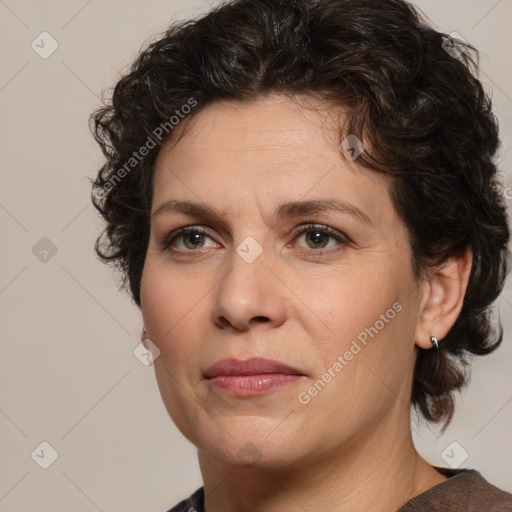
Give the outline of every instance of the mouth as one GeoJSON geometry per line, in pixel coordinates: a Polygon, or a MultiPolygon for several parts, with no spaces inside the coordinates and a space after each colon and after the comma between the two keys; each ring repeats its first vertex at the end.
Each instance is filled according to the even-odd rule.
{"type": "Polygon", "coordinates": [[[246,360],[239,360],[231,358],[222,360],[209,367],[203,374],[214,391],[235,396],[242,396],[261,395],[294,383],[304,378],[305,374],[297,369],[278,361],[261,358],[254,358],[246,360]]]}

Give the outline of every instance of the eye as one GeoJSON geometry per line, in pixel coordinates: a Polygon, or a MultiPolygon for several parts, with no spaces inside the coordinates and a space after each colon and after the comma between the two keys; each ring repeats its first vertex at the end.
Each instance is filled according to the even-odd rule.
{"type": "Polygon", "coordinates": [[[335,231],[328,227],[323,225],[309,224],[302,227],[302,229],[295,233],[294,238],[295,239],[304,235],[307,248],[312,249],[312,251],[307,251],[317,255],[321,255],[325,253],[331,253],[339,251],[345,246],[349,245],[350,241],[347,236],[335,231]],[[337,242],[329,246],[329,241],[333,242],[337,242]]]}
{"type": "MultiPolygon", "coordinates": [[[[310,254],[317,256],[327,253],[335,253],[351,243],[350,239],[345,235],[339,232],[333,230],[327,226],[309,223],[293,234],[294,240],[305,235],[306,251],[310,254]]],[[[199,250],[217,245],[206,229],[196,226],[187,226],[171,232],[165,239],[163,243],[163,250],[169,250],[176,253],[184,253],[199,252],[199,250]],[[206,239],[213,241],[214,245],[206,246],[206,239]]],[[[300,250],[304,252],[303,245],[300,250]]]]}
{"type": "Polygon", "coordinates": [[[198,227],[191,226],[187,227],[184,227],[170,233],[164,242],[163,250],[174,248],[176,251],[187,252],[205,248],[205,239],[207,238],[212,239],[204,228],[198,227]],[[183,247],[175,247],[181,243],[183,247]]]}

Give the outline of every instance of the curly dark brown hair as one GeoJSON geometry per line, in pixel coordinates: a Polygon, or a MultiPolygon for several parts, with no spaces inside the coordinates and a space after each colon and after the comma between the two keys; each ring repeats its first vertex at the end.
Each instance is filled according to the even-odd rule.
{"type": "Polygon", "coordinates": [[[419,350],[415,368],[411,402],[427,421],[450,423],[454,409],[454,392],[468,383],[470,357],[490,353],[498,347],[503,337],[501,325],[493,326],[491,306],[502,290],[507,272],[509,230],[506,211],[493,159],[499,144],[498,129],[489,98],[478,79],[478,51],[471,46],[434,30],[416,9],[403,0],[233,0],[220,5],[198,19],[176,22],[159,38],[147,44],[123,78],[115,85],[111,101],[91,115],[91,128],[107,159],[93,183],[92,202],[106,222],[106,228],[96,242],[95,251],[102,261],[114,264],[123,275],[122,287],[129,290],[135,303],[140,307],[140,282],[149,238],[153,167],[160,147],[172,137],[173,126],[198,114],[206,105],[218,100],[250,101],[269,93],[314,96],[348,109],[348,132],[370,143],[371,149],[357,158],[360,164],[391,177],[393,204],[409,231],[415,275],[419,280],[455,252],[471,247],[474,261],[462,311],[438,350],[419,350]]]}

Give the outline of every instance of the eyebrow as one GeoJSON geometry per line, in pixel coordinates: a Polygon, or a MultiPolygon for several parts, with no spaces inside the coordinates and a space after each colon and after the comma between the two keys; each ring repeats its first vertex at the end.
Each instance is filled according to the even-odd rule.
{"type": "MultiPolygon", "coordinates": [[[[346,214],[352,215],[360,221],[371,226],[373,225],[371,220],[365,213],[355,206],[349,203],[336,199],[317,199],[315,200],[286,202],[279,205],[273,212],[273,218],[277,221],[287,218],[298,217],[315,213],[322,211],[337,211],[346,214]]],[[[221,223],[222,219],[216,211],[204,203],[188,201],[168,200],[161,204],[151,215],[152,219],[165,213],[173,213],[177,212],[192,216],[206,218],[221,223]]]]}

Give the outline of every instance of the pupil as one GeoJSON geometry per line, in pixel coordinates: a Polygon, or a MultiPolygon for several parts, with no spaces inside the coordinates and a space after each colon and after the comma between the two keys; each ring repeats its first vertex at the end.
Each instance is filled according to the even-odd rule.
{"type": "Polygon", "coordinates": [[[313,232],[312,236],[310,238],[313,242],[315,244],[320,244],[323,242],[324,234],[325,233],[319,232],[313,232]]]}
{"type": "Polygon", "coordinates": [[[200,243],[201,241],[202,234],[200,233],[192,233],[188,235],[192,245],[200,243]]]}

